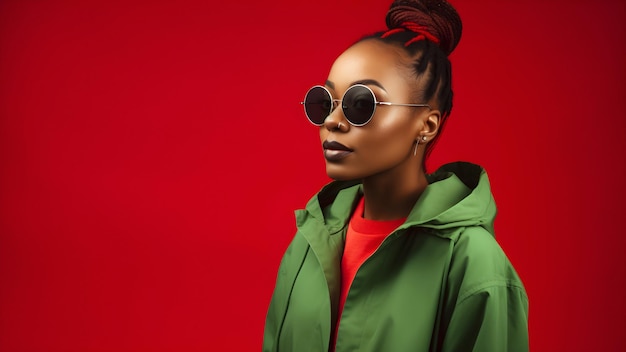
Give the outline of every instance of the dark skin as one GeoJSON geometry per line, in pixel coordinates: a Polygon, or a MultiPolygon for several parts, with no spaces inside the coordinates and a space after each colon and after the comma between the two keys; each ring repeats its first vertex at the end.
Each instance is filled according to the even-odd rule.
{"type": "MultiPolygon", "coordinates": [[[[356,82],[369,81],[366,85],[373,90],[378,101],[419,104],[427,103],[432,107],[377,106],[374,116],[367,125],[359,127],[352,126],[346,119],[341,108],[335,109],[326,119],[320,130],[320,141],[336,141],[351,149],[350,153],[339,160],[326,160],[326,170],[329,177],[339,180],[362,179],[365,207],[363,216],[367,219],[378,220],[392,220],[406,217],[428,184],[422,164],[426,144],[437,135],[441,114],[435,101],[414,101],[419,96],[420,78],[415,76],[409,66],[412,60],[402,48],[371,39],[357,43],[337,58],[330,71],[326,85],[335,99],[341,99],[345,91],[356,82]],[[414,155],[417,140],[417,149],[414,155]]],[[[325,150],[325,153],[333,154],[334,150],[325,150]]]]}

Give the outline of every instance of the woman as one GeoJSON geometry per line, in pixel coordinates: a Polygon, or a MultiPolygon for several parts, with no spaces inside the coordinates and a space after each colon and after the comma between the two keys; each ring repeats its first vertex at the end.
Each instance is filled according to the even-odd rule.
{"type": "Polygon", "coordinates": [[[303,102],[306,117],[319,128],[328,176],[336,180],[325,187],[297,215],[298,230],[282,261],[266,321],[263,351],[528,351],[527,319],[528,304],[524,286],[493,236],[493,222],[496,210],[485,171],[479,166],[461,162],[446,165],[430,175],[425,173],[424,160],[439,135],[452,107],[450,62],[447,57],[460,40],[461,22],[455,10],[443,0],[394,1],[387,15],[388,31],[365,37],[348,49],[334,62],[324,86],[315,86],[308,91],[303,102]]]}

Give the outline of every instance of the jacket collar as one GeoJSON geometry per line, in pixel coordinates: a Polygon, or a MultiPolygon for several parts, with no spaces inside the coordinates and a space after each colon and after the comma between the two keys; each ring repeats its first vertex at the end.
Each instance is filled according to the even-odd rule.
{"type": "MultiPolygon", "coordinates": [[[[406,221],[399,229],[404,229],[415,226],[437,229],[455,226],[480,225],[491,231],[495,208],[489,187],[489,183],[485,172],[480,166],[464,162],[458,162],[444,165],[434,173],[427,175],[428,185],[412,209],[406,221]]],[[[311,218],[320,225],[324,226],[330,235],[336,234],[345,228],[358,200],[362,195],[362,186],[359,180],[354,181],[334,181],[324,187],[317,195],[310,199],[305,210],[296,211],[296,220],[299,227],[311,218]]]]}

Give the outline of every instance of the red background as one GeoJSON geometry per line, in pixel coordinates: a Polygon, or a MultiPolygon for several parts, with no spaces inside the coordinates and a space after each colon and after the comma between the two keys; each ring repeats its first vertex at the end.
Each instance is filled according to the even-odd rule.
{"type": "MultiPolygon", "coordinates": [[[[323,82],[335,57],[360,36],[383,28],[388,1],[336,0],[267,2],[242,0],[211,5],[208,1],[0,1],[0,351],[78,351],[197,350],[260,351],[264,318],[280,259],[294,232],[293,214],[327,181],[316,130],[306,121],[298,103],[309,86],[323,82]]],[[[454,67],[455,107],[442,139],[429,162],[431,169],[445,162],[463,159],[486,166],[500,210],[496,228],[499,240],[525,282],[530,299],[531,346],[534,351],[614,351],[626,349],[626,302],[623,216],[625,192],[626,4],[622,1],[549,1],[455,0],[464,23],[464,37],[451,59],[454,67]]]]}

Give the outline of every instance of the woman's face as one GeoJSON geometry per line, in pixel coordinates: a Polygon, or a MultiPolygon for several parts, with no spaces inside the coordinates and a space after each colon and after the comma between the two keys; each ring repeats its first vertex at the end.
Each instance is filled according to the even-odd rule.
{"type": "MultiPolygon", "coordinates": [[[[429,112],[429,108],[378,105],[372,119],[366,125],[358,127],[348,124],[340,105],[328,116],[320,129],[320,138],[323,146],[328,177],[339,180],[361,179],[401,169],[418,171],[422,155],[413,156],[415,142],[424,128],[424,121],[429,112]],[[341,147],[333,146],[331,142],[336,142],[350,149],[344,152],[341,147]]],[[[331,69],[325,86],[331,93],[334,99],[341,99],[345,91],[354,84],[363,83],[373,91],[378,101],[419,104],[423,101],[414,101],[415,84],[419,85],[419,81],[407,66],[409,58],[403,53],[402,49],[374,40],[366,40],[356,44],[343,53],[334,63],[331,69]]]]}

